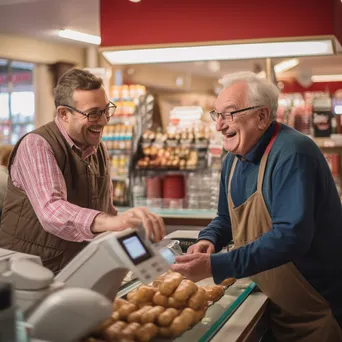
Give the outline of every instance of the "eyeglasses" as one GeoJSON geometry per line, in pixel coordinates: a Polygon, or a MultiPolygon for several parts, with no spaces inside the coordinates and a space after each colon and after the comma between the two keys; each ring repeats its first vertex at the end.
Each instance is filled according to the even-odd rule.
{"type": "Polygon", "coordinates": [[[255,106],[249,107],[234,111],[230,112],[218,112],[214,109],[209,112],[212,119],[212,120],[216,122],[218,119],[220,115],[222,119],[223,120],[227,122],[233,122],[233,115],[249,110],[259,108],[263,106],[261,105],[257,106],[255,106]]]}
{"type": "Polygon", "coordinates": [[[109,103],[104,110],[99,110],[101,109],[92,110],[88,112],[84,112],[77,109],[68,105],[61,105],[71,110],[81,114],[87,117],[89,122],[96,122],[101,118],[102,114],[105,114],[107,120],[108,120],[113,116],[115,112],[117,107],[114,103],[110,102],[109,103]]]}

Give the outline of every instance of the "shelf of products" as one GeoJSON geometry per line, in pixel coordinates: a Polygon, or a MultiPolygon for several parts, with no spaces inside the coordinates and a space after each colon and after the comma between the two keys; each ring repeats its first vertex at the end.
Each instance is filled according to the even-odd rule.
{"type": "Polygon", "coordinates": [[[206,167],[206,159],[209,142],[210,133],[209,129],[196,130],[188,129],[182,132],[172,133],[167,133],[147,131],[143,135],[141,143],[141,148],[139,152],[137,165],[139,169],[146,169],[150,168],[157,169],[162,169],[189,170],[193,170],[206,167]]]}
{"type": "Polygon", "coordinates": [[[155,131],[147,130],[142,134],[137,152],[134,174],[133,201],[135,206],[147,206],[152,209],[161,209],[180,210],[185,209],[208,210],[217,210],[220,176],[223,154],[222,143],[211,127],[201,121],[202,107],[175,107],[170,114],[170,123],[166,130],[156,129],[155,131]],[[179,120],[183,112],[192,117],[196,116],[198,120],[179,120]]]}
{"type": "Polygon", "coordinates": [[[279,104],[277,116],[277,120],[286,124],[311,137],[313,140],[322,151],[326,159],[334,178],[337,189],[340,196],[342,199],[341,183],[342,185],[342,169],[341,165],[342,143],[342,136],[341,115],[335,111],[341,101],[332,97],[328,92],[307,92],[305,93],[281,94],[279,100],[279,104]]]}

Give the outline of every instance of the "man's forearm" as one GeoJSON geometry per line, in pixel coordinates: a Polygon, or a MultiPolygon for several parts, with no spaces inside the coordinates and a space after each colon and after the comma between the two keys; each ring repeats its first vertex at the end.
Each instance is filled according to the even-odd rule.
{"type": "Polygon", "coordinates": [[[117,217],[107,213],[101,212],[94,219],[92,223],[91,228],[92,233],[96,234],[111,230],[110,228],[114,226],[116,222],[117,218],[117,217]]]}

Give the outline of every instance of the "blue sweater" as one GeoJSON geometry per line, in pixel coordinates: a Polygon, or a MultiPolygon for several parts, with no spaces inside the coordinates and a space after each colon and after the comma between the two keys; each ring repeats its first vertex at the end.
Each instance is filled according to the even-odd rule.
{"type": "MultiPolygon", "coordinates": [[[[211,260],[213,276],[216,284],[229,277],[241,278],[247,277],[292,261],[310,284],[330,302],[335,315],[342,315],[342,207],[332,175],[324,156],[315,143],[308,137],[285,125],[281,125],[281,129],[269,155],[266,168],[262,192],[272,220],[270,231],[252,243],[227,253],[213,254],[211,260]]],[[[259,163],[275,128],[274,121],[255,147],[243,158],[239,157],[232,181],[231,189],[232,199],[236,207],[248,199],[256,191],[259,163]]],[[[223,165],[221,177],[218,211],[216,218],[204,229],[200,232],[199,239],[207,239],[214,243],[217,253],[232,240],[232,234],[227,199],[228,179],[234,156],[228,153],[223,165]]]]}

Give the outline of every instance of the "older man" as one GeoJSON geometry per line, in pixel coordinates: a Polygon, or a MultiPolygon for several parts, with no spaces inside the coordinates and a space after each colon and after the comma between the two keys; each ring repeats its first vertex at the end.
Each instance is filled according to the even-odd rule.
{"type": "Polygon", "coordinates": [[[117,108],[108,98],[101,79],[86,71],[78,69],[73,69],[64,74],[58,82],[54,95],[57,115],[54,120],[23,137],[15,146],[9,162],[9,179],[2,217],[0,235],[0,247],[26,253],[40,256],[44,265],[56,273],[62,268],[98,233],[109,231],[118,231],[143,224],[149,238],[159,241],[165,234],[165,228],[162,219],[144,208],[134,208],[118,216],[112,202],[112,187],[109,158],[105,147],[101,142],[103,130],[117,108]]]}
{"type": "Polygon", "coordinates": [[[289,127],[275,122],[279,92],[276,86],[252,73],[236,73],[229,76],[227,86],[218,96],[210,117],[216,122],[216,129],[222,133],[224,140],[224,148],[229,152],[223,164],[217,217],[201,232],[197,243],[190,247],[187,255],[178,257],[173,269],[195,280],[213,276],[216,284],[229,277],[250,277],[271,300],[271,317],[273,334],[277,341],[309,341],[332,342],[342,341],[341,325],[342,321],[342,213],[340,200],[328,165],[322,153],[311,139],[289,127]],[[220,251],[232,238],[234,242],[234,250],[227,253],[214,253],[220,251]]]}

